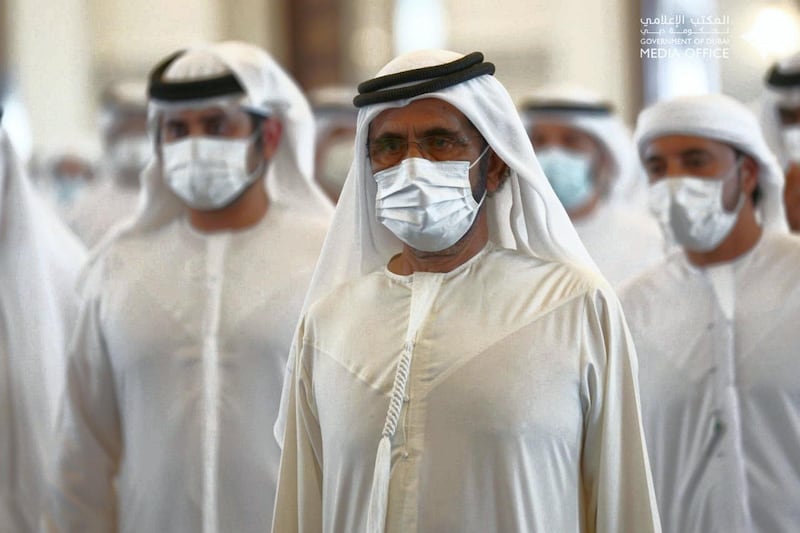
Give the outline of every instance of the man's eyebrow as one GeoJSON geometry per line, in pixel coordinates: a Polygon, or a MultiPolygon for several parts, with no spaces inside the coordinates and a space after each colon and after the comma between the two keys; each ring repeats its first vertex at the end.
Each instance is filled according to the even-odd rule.
{"type": "Polygon", "coordinates": [[[419,137],[443,136],[456,137],[463,137],[464,135],[462,132],[439,126],[435,126],[424,130],[418,133],[419,137]]]}
{"type": "Polygon", "coordinates": [[[386,140],[405,140],[405,136],[395,132],[385,132],[376,137],[368,138],[366,143],[376,142],[386,140]]]}
{"type": "Polygon", "coordinates": [[[691,157],[702,156],[713,157],[713,154],[707,150],[699,148],[692,148],[681,152],[681,157],[691,157]]]}
{"type": "Polygon", "coordinates": [[[652,156],[648,156],[645,160],[645,164],[653,163],[657,162],[661,162],[665,160],[665,157],[660,155],[650,155],[652,156]]]}

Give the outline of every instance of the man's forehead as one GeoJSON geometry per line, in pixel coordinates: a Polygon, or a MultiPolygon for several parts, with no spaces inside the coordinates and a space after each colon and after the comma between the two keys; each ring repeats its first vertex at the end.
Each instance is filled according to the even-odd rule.
{"type": "Polygon", "coordinates": [[[420,131],[437,128],[442,128],[456,131],[468,128],[471,123],[461,111],[446,101],[435,98],[426,98],[411,102],[405,106],[387,109],[379,113],[370,123],[370,136],[374,136],[393,132],[405,134],[409,129],[420,131]]]}
{"type": "Polygon", "coordinates": [[[162,116],[166,120],[195,120],[207,118],[212,118],[223,117],[231,119],[246,118],[247,114],[243,109],[236,107],[225,106],[217,104],[211,104],[207,105],[188,106],[164,111],[162,116]]]}
{"type": "Polygon", "coordinates": [[[644,152],[645,158],[658,157],[666,157],[674,155],[681,155],[687,152],[706,152],[714,154],[726,153],[735,150],[730,145],[718,140],[700,136],[676,134],[677,135],[665,135],[657,137],[648,142],[644,152]]]}

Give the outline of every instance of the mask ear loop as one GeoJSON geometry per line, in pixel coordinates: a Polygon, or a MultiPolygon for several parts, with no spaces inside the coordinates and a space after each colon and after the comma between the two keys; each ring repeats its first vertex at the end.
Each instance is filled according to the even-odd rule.
{"type": "MultiPolygon", "coordinates": [[[[487,190],[486,183],[487,177],[482,175],[482,186],[483,190],[482,195],[480,201],[476,200],[477,204],[476,209],[480,209],[487,195],[487,190]]],[[[474,167],[483,157],[488,151],[490,146],[487,142],[486,146],[479,156],[468,166],[468,171],[474,167]]],[[[475,200],[474,193],[472,195],[473,200],[475,200]]]]}
{"type": "Polygon", "coordinates": [[[486,147],[484,149],[481,153],[468,167],[468,169],[470,169],[474,167],[483,157],[488,151],[490,147],[491,146],[487,143],[486,147]]]}
{"type": "Polygon", "coordinates": [[[264,159],[263,150],[264,121],[270,117],[264,117],[257,127],[248,137],[248,141],[253,150],[258,151],[259,161],[252,173],[248,174],[248,180],[251,185],[256,180],[259,175],[265,175],[269,164],[271,160],[264,159]],[[262,143],[255,143],[260,138],[262,143]]]}
{"type": "MultiPolygon", "coordinates": [[[[736,161],[733,170],[737,180],[738,198],[735,208],[730,213],[738,214],[741,210],[744,204],[745,196],[742,190],[743,187],[741,175],[741,164],[744,154],[736,149],[736,161]]],[[[729,212],[723,203],[722,207],[724,212],[729,212]]],[[[723,201],[722,197],[719,201],[723,201]]]]}

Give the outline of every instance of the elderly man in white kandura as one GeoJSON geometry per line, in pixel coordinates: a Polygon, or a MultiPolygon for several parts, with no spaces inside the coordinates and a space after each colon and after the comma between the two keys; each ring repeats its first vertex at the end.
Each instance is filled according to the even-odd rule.
{"type": "Polygon", "coordinates": [[[616,297],[592,263],[541,170],[512,100],[480,53],[462,55],[445,51],[424,51],[396,57],[375,78],[360,85],[355,162],[345,184],[295,339],[277,434],[284,441],[273,532],[564,532],[657,532],[659,527],[639,413],[634,349],[616,297]]]}

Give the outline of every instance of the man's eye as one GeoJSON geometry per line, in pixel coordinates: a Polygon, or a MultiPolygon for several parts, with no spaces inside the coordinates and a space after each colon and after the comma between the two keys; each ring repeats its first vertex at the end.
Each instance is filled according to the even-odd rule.
{"type": "Polygon", "coordinates": [[[441,136],[432,136],[424,139],[422,143],[426,150],[431,150],[435,152],[445,152],[451,150],[455,145],[455,141],[449,137],[441,136]]]}
{"type": "Polygon", "coordinates": [[[373,152],[386,154],[387,153],[394,153],[402,150],[404,142],[399,139],[382,139],[372,143],[373,148],[373,152]]]}
{"type": "Polygon", "coordinates": [[[184,136],[188,133],[185,124],[177,122],[170,122],[165,127],[165,133],[168,138],[179,138],[184,136]]]}
{"type": "Polygon", "coordinates": [[[224,120],[209,120],[206,125],[206,133],[210,135],[220,135],[225,133],[226,125],[224,120]]]}
{"type": "Polygon", "coordinates": [[[646,165],[645,169],[648,176],[651,177],[659,176],[663,174],[664,166],[658,163],[651,163],[646,165]]]}

